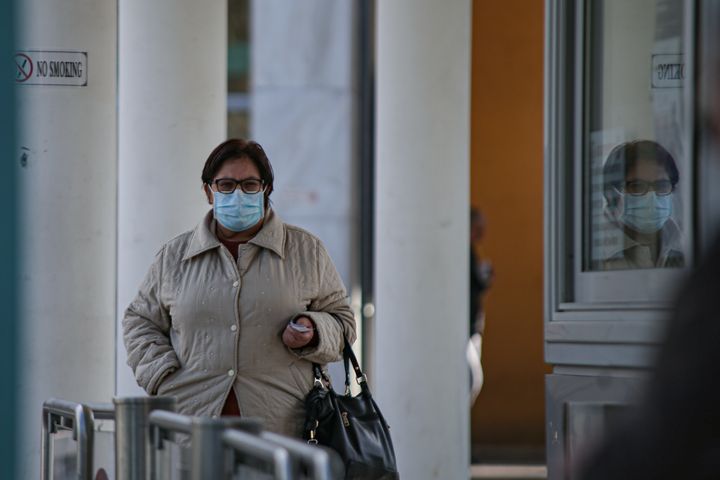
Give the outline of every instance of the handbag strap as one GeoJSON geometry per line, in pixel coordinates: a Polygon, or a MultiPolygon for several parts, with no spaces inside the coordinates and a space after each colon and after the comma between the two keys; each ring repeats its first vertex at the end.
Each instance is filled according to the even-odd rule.
{"type": "Polygon", "coordinates": [[[362,371],[358,361],[346,337],[344,337],[344,348],[343,355],[345,364],[346,380],[346,386],[349,386],[350,383],[349,378],[348,357],[352,365],[352,366],[359,384],[366,383],[367,379],[366,375],[362,371]]]}
{"type": "MultiPolygon", "coordinates": [[[[350,384],[350,378],[349,367],[351,363],[358,383],[365,391],[367,388],[367,376],[363,373],[358,361],[346,337],[344,335],[343,359],[345,374],[345,379],[346,393],[349,392],[350,384]]],[[[323,377],[329,381],[323,374],[322,370],[319,364],[313,363],[313,369],[316,384],[322,384],[323,377]]]]}

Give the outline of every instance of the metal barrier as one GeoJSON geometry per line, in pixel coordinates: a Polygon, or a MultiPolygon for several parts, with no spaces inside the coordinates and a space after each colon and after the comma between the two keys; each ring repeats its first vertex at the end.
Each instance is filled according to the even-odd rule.
{"type": "Polygon", "coordinates": [[[148,478],[153,464],[148,461],[151,457],[151,444],[149,436],[149,415],[154,410],[171,411],[175,409],[176,401],[175,397],[129,397],[131,398],[113,398],[116,419],[115,432],[115,468],[117,480],[144,480],[148,478]]]}
{"type": "Polygon", "coordinates": [[[41,480],[49,480],[53,478],[53,460],[51,435],[57,433],[58,429],[71,430],[73,434],[73,438],[77,443],[76,465],[79,480],[92,480],[93,471],[95,418],[100,419],[113,419],[115,415],[111,404],[83,404],[52,398],[44,402],[42,412],[41,465],[41,480]]]}
{"type": "Polygon", "coordinates": [[[332,453],[315,446],[311,446],[306,443],[284,436],[274,433],[265,431],[260,434],[261,438],[269,441],[286,449],[289,453],[292,460],[296,462],[300,466],[307,469],[310,480],[331,480],[334,478],[331,466],[331,457],[332,453]]]}
{"type": "Polygon", "coordinates": [[[273,479],[289,480],[300,476],[312,480],[331,480],[333,476],[331,465],[333,453],[291,438],[262,430],[258,422],[237,417],[210,418],[204,417],[191,417],[174,413],[175,399],[168,397],[137,397],[133,398],[115,398],[112,404],[84,404],[49,398],[43,406],[41,472],[41,480],[51,480],[53,476],[53,453],[51,435],[60,430],[72,430],[74,439],[77,443],[77,471],[79,480],[92,480],[93,467],[95,419],[115,420],[115,477],[119,480],[139,480],[148,478],[158,480],[157,451],[164,449],[164,443],[177,433],[188,435],[190,439],[191,480],[226,478],[226,467],[231,459],[234,473],[240,460],[260,463],[272,471],[273,479]]]}
{"type": "Polygon", "coordinates": [[[183,433],[190,435],[192,430],[192,422],[191,417],[177,414],[158,411],[151,414],[148,419],[149,435],[150,440],[149,457],[150,473],[147,478],[151,480],[160,480],[157,469],[157,452],[165,448],[165,441],[170,440],[171,434],[176,432],[183,433]]]}
{"type": "MultiPolygon", "coordinates": [[[[191,480],[214,479],[224,478],[226,474],[225,469],[226,449],[230,449],[266,463],[272,468],[274,478],[281,480],[291,479],[290,460],[288,452],[282,447],[259,436],[260,431],[259,424],[251,420],[229,417],[217,419],[202,417],[192,417],[161,411],[151,412],[149,419],[152,444],[151,453],[151,466],[156,464],[155,452],[163,448],[164,441],[168,439],[170,433],[179,433],[191,435],[191,480]]],[[[159,480],[154,470],[149,478],[159,480]]]]}
{"type": "Polygon", "coordinates": [[[227,429],[222,434],[222,440],[225,445],[231,448],[235,451],[247,454],[253,457],[266,462],[272,466],[273,473],[275,480],[290,480],[292,476],[290,458],[288,451],[284,448],[274,443],[261,438],[239,430],[227,429]]]}

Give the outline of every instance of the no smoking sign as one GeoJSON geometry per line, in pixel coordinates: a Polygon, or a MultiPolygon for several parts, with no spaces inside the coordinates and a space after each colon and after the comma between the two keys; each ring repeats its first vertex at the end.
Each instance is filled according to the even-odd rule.
{"type": "Polygon", "coordinates": [[[87,52],[71,51],[46,51],[31,50],[17,52],[14,57],[15,65],[15,84],[30,85],[87,86],[87,52]]]}
{"type": "Polygon", "coordinates": [[[15,63],[17,68],[15,81],[16,80],[17,83],[21,83],[25,82],[31,78],[33,71],[33,66],[32,59],[27,55],[23,53],[19,53],[15,55],[15,63]]]}

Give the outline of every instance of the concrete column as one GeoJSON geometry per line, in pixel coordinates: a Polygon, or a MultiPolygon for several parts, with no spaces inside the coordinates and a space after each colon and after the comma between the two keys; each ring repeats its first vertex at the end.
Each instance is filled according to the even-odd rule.
{"type": "Polygon", "coordinates": [[[201,189],[201,171],[208,153],[226,137],[227,17],[227,1],[199,2],[188,0],[122,0],[119,6],[119,90],[118,247],[117,315],[118,319],[117,358],[117,395],[134,395],[141,392],[128,365],[120,327],[123,312],[134,296],[156,253],[165,242],[196,225],[209,208],[201,189]]]}
{"type": "MultiPolygon", "coordinates": [[[[86,86],[32,85],[41,71],[35,64],[31,79],[17,84],[19,119],[19,151],[13,157],[19,167],[21,238],[20,305],[21,312],[20,375],[18,389],[20,400],[20,467],[15,478],[39,478],[40,416],[43,401],[51,396],[80,401],[108,401],[114,393],[116,222],[116,33],[117,1],[68,0],[61,2],[28,0],[17,3],[18,13],[16,27],[19,51],[71,51],[87,53],[86,86]]],[[[63,79],[47,77],[46,81],[58,83],[63,79]]],[[[30,59],[23,70],[30,74],[30,59]]],[[[14,385],[6,385],[8,393],[15,390],[14,385]]]]}
{"type": "Polygon", "coordinates": [[[432,0],[384,0],[377,3],[376,198],[376,318],[372,364],[374,393],[390,425],[402,477],[417,479],[468,479],[469,453],[469,418],[468,371],[464,358],[467,339],[468,311],[469,103],[471,1],[465,0],[436,1],[432,0]]]}

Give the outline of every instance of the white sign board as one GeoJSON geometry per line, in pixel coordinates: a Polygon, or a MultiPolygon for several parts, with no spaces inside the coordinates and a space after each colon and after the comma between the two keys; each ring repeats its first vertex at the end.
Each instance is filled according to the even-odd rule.
{"type": "Polygon", "coordinates": [[[652,88],[682,88],[685,76],[685,65],[682,54],[656,54],[652,56],[652,77],[651,82],[652,88]]]}
{"type": "Polygon", "coordinates": [[[69,51],[45,51],[30,50],[16,52],[14,59],[16,67],[15,72],[15,84],[32,85],[48,85],[87,86],[87,52],[69,51]]]}

